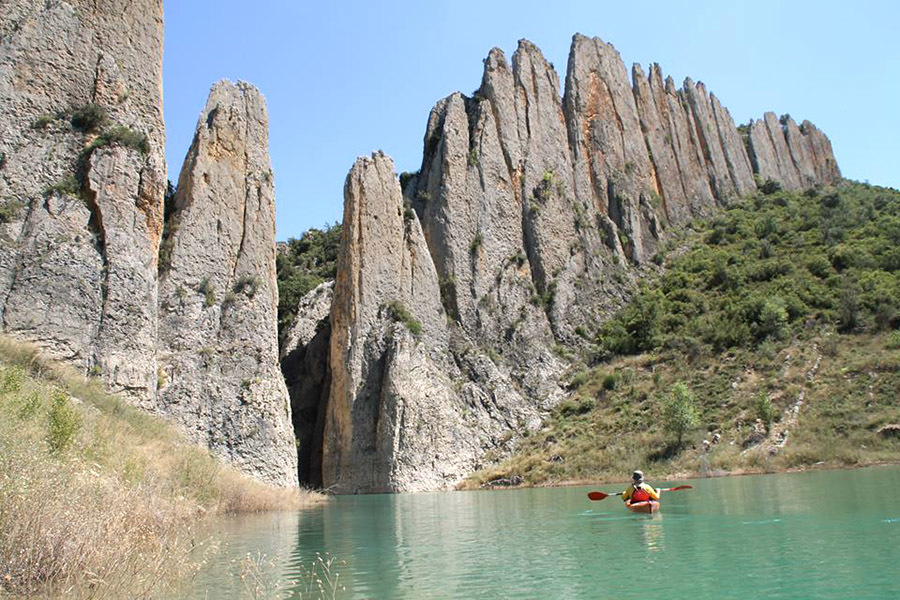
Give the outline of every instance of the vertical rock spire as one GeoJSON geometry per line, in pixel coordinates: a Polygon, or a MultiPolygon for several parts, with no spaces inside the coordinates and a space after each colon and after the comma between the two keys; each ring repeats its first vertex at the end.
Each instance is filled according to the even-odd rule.
{"type": "Polygon", "coordinates": [[[160,327],[159,336],[160,384],[158,410],[182,424],[192,437],[254,476],[283,486],[297,483],[297,460],[286,388],[278,366],[276,309],[274,191],[268,152],[268,120],[263,96],[249,84],[223,81],[213,86],[179,179],[174,213],[167,225],[160,282],[160,327]]]}

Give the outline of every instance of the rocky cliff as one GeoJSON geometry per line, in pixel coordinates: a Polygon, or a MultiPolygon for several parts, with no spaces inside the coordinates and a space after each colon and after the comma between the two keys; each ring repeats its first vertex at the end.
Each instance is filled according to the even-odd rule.
{"type": "Polygon", "coordinates": [[[32,1],[8,0],[0,12],[0,315],[3,331],[36,342],[57,357],[67,359],[144,408],[173,416],[197,439],[257,477],[281,484],[296,483],[296,463],[286,390],[277,366],[274,257],[274,205],[264,105],[259,93],[245,85],[222,84],[214,88],[182,176],[175,218],[163,224],[163,200],[166,184],[161,84],[163,21],[161,0],[32,1]],[[168,232],[159,264],[164,224],[168,232]]]}
{"type": "MultiPolygon", "coordinates": [[[[309,430],[323,430],[322,483],[344,492],[447,488],[470,470],[510,449],[517,436],[538,425],[541,414],[565,395],[561,380],[573,354],[586,346],[599,325],[626,300],[671,228],[712,213],[770,179],[791,190],[831,183],[841,178],[827,138],[806,121],[799,128],[789,116],[779,120],[771,113],[739,130],[726,108],[701,84],[687,78],[680,89],[654,64],[647,75],[636,65],[630,77],[613,45],[578,35],[574,36],[562,93],[558,75],[533,44],[523,40],[509,63],[498,48],[486,57],[481,85],[471,98],[457,92],[437,103],[428,118],[421,171],[404,177],[403,198],[389,159],[380,154],[356,162],[345,186],[344,234],[330,319],[330,391],[317,390],[318,411],[308,406],[309,430]]],[[[292,351],[311,352],[302,341],[292,351]]]]}
{"type": "Polygon", "coordinates": [[[156,384],[156,258],[162,227],[162,197],[165,187],[161,83],[163,22],[161,0],[102,0],[96,3],[11,1],[4,3],[0,21],[0,191],[4,208],[0,236],[0,309],[4,331],[37,341],[59,357],[73,360],[86,370],[102,376],[113,390],[125,392],[146,407],[152,405],[156,384]]]}
{"type": "Polygon", "coordinates": [[[268,152],[268,119],[262,95],[249,84],[220,82],[212,88],[179,178],[173,213],[167,224],[159,282],[159,336],[160,386],[157,409],[181,423],[192,437],[248,471],[284,485],[296,482],[296,458],[288,394],[278,366],[275,267],[275,213],[273,179],[268,152]]]}

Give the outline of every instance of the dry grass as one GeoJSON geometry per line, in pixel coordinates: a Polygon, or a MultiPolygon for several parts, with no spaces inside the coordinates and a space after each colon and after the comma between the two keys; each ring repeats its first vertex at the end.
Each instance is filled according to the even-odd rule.
{"type": "Polygon", "coordinates": [[[205,515],[296,508],[322,501],[323,496],[311,492],[273,488],[252,480],[219,462],[203,449],[184,443],[165,421],[137,410],[104,393],[101,386],[52,361],[46,360],[32,347],[0,337],[0,593],[81,598],[141,598],[159,595],[160,591],[198,567],[204,555],[195,549],[194,526],[205,515]]]}

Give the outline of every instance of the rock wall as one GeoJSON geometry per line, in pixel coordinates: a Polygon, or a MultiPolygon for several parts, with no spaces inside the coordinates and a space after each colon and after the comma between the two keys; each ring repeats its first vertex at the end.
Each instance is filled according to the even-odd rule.
{"type": "Polygon", "coordinates": [[[773,112],[767,112],[762,120],[751,121],[749,128],[748,149],[754,171],[763,180],[771,180],[780,183],[785,190],[802,190],[813,186],[834,183],[840,180],[841,176],[829,139],[809,121],[805,121],[799,127],[788,114],[779,119],[773,112]]]}
{"type": "Polygon", "coordinates": [[[192,437],[251,473],[286,486],[297,482],[297,453],[294,445],[288,394],[278,366],[277,327],[277,288],[275,274],[275,213],[273,179],[268,152],[268,119],[262,94],[248,84],[223,81],[213,86],[179,178],[173,215],[167,225],[159,285],[159,355],[162,385],[158,397],[158,410],[182,424],[192,437]]]}
{"type": "Polygon", "coordinates": [[[213,91],[181,179],[175,218],[169,223],[160,266],[166,180],[162,102],[163,14],[161,0],[54,0],[50,1],[6,0],[0,12],[0,318],[4,332],[38,343],[54,356],[71,361],[141,407],[172,416],[196,439],[253,475],[277,484],[296,484],[296,459],[287,393],[277,365],[276,318],[277,293],[274,268],[274,205],[264,105],[259,93],[245,85],[219,84],[213,91]]]}
{"type": "Polygon", "coordinates": [[[347,178],[341,252],[339,258],[330,318],[332,334],[330,340],[331,389],[325,415],[322,472],[325,487],[340,493],[429,490],[451,487],[461,475],[478,467],[485,448],[501,446],[502,433],[525,422],[533,427],[538,425],[538,403],[521,396],[509,376],[449,322],[441,303],[439,277],[417,218],[404,204],[392,161],[381,153],[358,160],[347,178]]]}
{"type": "Polygon", "coordinates": [[[509,64],[501,50],[492,49],[485,61],[482,83],[471,99],[457,92],[437,103],[428,118],[421,171],[404,179],[403,198],[389,159],[381,154],[356,162],[345,185],[344,233],[330,320],[331,387],[325,408],[322,483],[340,492],[403,491],[449,487],[487,459],[512,449],[516,433],[539,425],[540,417],[565,394],[559,383],[569,363],[565,355],[583,348],[598,324],[625,302],[671,227],[714,213],[718,208],[756,190],[756,180],[774,179],[790,190],[830,183],[841,177],[826,137],[806,121],[800,128],[787,116],[780,121],[771,114],[740,132],[726,108],[701,84],[686,78],[681,90],[654,64],[647,75],[636,65],[630,78],[615,48],[599,39],[574,36],[562,95],[557,74],[533,44],[522,41],[509,64]],[[422,327],[417,334],[401,324],[390,303],[400,303],[422,327]]]}
{"type": "Polygon", "coordinates": [[[0,12],[0,200],[4,209],[0,229],[0,312],[4,331],[41,343],[50,352],[104,378],[112,390],[124,392],[146,407],[152,406],[157,376],[154,350],[156,330],[156,259],[162,224],[162,198],[166,182],[161,87],[163,25],[161,0],[99,0],[95,2],[40,2],[9,0],[0,12]]]}

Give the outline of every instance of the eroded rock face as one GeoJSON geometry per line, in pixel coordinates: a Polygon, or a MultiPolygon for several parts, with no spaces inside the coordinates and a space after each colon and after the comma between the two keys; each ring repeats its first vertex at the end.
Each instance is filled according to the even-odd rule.
{"type": "Polygon", "coordinates": [[[345,186],[344,234],[331,315],[330,361],[332,378],[324,429],[323,484],[341,492],[396,491],[443,488],[482,462],[488,450],[509,451],[499,440],[538,424],[541,416],[565,395],[559,383],[566,369],[565,352],[578,350],[599,324],[626,301],[670,227],[713,214],[719,207],[756,190],[755,175],[780,181],[787,187],[826,184],[839,177],[826,138],[810,125],[768,117],[741,136],[726,108],[701,84],[687,79],[679,91],[655,64],[647,76],[635,65],[631,81],[615,48],[601,40],[574,36],[562,99],[558,75],[533,44],[522,40],[510,64],[498,48],[488,53],[480,88],[471,99],[458,92],[438,102],[428,116],[421,171],[405,181],[402,198],[390,160],[380,153],[356,163],[345,186]],[[412,333],[390,307],[397,302],[421,323],[421,333],[412,333]]]}
{"type": "Polygon", "coordinates": [[[160,320],[159,353],[161,386],[157,409],[182,424],[192,437],[245,470],[271,482],[284,485],[297,483],[296,459],[288,396],[278,365],[275,265],[273,177],[268,157],[268,119],[262,94],[248,84],[223,81],[213,86],[180,175],[173,216],[167,226],[159,285],[160,320]]]}
{"type": "Polygon", "coordinates": [[[338,262],[331,316],[331,385],[324,432],[323,485],[338,492],[416,491],[448,488],[477,466],[487,448],[500,446],[503,433],[519,421],[537,425],[538,408],[520,395],[506,373],[479,352],[461,329],[449,323],[442,305],[438,276],[417,216],[405,207],[391,159],[379,153],[357,160],[346,181],[342,244],[338,262]]]}
{"type": "Polygon", "coordinates": [[[265,108],[259,93],[244,85],[221,84],[214,90],[181,180],[182,191],[163,255],[162,282],[158,278],[166,176],[161,86],[163,19],[161,0],[33,1],[8,0],[0,11],[0,228],[0,313],[3,331],[37,343],[56,356],[71,361],[141,407],[171,415],[197,439],[255,476],[280,484],[296,484],[296,458],[285,389],[277,364],[275,310],[277,294],[274,269],[274,203],[268,158],[265,108]]]}
{"type": "Polygon", "coordinates": [[[770,180],[780,183],[783,188],[790,190],[800,190],[819,185],[826,185],[839,181],[841,176],[828,138],[812,124],[805,120],[800,127],[788,114],[780,118],[768,111],[763,119],[751,122],[748,149],[755,171],[763,181],[770,180]]]}
{"type": "Polygon", "coordinates": [[[96,3],[8,1],[0,12],[0,196],[7,216],[0,226],[0,307],[5,331],[38,343],[55,356],[73,361],[87,371],[103,376],[112,391],[122,391],[144,406],[152,406],[156,385],[156,258],[162,224],[162,201],[165,183],[161,86],[163,25],[161,0],[101,0],[96,3]],[[78,120],[78,111],[93,118],[78,120]],[[102,136],[112,130],[120,135],[102,136]]]}

